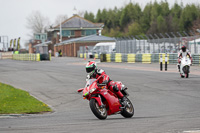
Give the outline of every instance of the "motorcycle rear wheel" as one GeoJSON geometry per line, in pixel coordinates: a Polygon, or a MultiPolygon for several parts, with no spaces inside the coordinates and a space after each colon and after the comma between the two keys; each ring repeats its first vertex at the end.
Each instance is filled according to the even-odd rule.
{"type": "Polygon", "coordinates": [[[95,101],[97,100],[92,98],[89,103],[90,105],[90,107],[93,113],[97,118],[102,120],[107,118],[107,111],[106,107],[101,107],[99,106],[97,101],[95,101]]]}
{"type": "Polygon", "coordinates": [[[127,103],[126,107],[122,110],[121,115],[126,118],[131,118],[134,114],[134,108],[131,102],[128,98],[126,98],[127,100],[126,99],[127,103]]]}

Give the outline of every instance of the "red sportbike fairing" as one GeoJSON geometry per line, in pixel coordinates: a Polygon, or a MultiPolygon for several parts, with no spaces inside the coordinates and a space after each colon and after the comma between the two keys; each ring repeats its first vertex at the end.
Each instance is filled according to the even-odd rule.
{"type": "Polygon", "coordinates": [[[85,88],[79,89],[78,92],[83,92],[83,98],[89,100],[90,107],[95,116],[100,119],[106,119],[107,117],[107,115],[111,115],[114,114],[119,113],[126,118],[129,118],[133,116],[134,114],[134,108],[130,100],[127,98],[128,94],[126,91],[127,88],[124,88],[124,85],[120,82],[116,82],[119,89],[126,97],[126,100],[122,103],[124,103],[122,107],[122,105],[121,102],[115,94],[107,88],[106,84],[99,84],[98,81],[102,79],[101,75],[98,79],[89,79],[86,84],[85,88]]]}

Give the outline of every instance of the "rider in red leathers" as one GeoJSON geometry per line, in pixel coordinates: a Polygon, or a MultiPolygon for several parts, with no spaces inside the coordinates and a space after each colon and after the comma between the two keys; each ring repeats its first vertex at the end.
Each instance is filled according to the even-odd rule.
{"type": "Polygon", "coordinates": [[[106,84],[108,89],[115,93],[119,99],[121,99],[122,104],[125,101],[125,97],[124,96],[121,92],[117,86],[117,84],[109,78],[109,77],[105,72],[105,71],[101,69],[97,69],[97,66],[95,62],[93,61],[89,61],[86,65],[86,71],[88,74],[87,79],[98,78],[100,76],[104,77],[103,78],[101,82],[100,80],[101,83],[106,84]]]}

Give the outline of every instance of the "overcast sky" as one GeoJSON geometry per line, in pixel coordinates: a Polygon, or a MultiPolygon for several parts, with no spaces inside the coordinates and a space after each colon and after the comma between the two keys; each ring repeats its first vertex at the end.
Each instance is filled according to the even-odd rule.
{"type": "MultiPolygon", "coordinates": [[[[69,18],[73,15],[73,11],[74,7],[79,11],[85,11],[92,12],[96,15],[98,9],[102,9],[104,8],[109,9],[109,8],[113,9],[115,6],[119,8],[123,6],[128,3],[129,3],[130,0],[0,0],[0,36],[8,36],[10,43],[10,40],[16,38],[21,37],[21,39],[20,43],[23,47],[25,41],[29,41],[30,37],[26,35],[30,32],[29,31],[26,27],[27,20],[26,19],[32,12],[33,11],[40,11],[42,15],[47,17],[50,19],[51,23],[54,23],[57,16],[66,14],[69,18]]],[[[143,7],[148,3],[155,0],[131,0],[132,2],[139,3],[140,6],[143,7]]],[[[196,4],[199,3],[199,0],[182,0],[183,2],[184,5],[194,3],[196,4]]],[[[176,1],[180,4],[181,0],[167,0],[170,4],[171,7],[174,3],[176,1]]],[[[2,47],[2,43],[0,43],[0,50],[2,47]]],[[[162,0],[157,0],[158,3],[162,0]]]]}

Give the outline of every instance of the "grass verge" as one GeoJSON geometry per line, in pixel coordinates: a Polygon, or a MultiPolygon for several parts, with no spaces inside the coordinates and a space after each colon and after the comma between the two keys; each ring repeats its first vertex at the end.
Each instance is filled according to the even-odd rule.
{"type": "Polygon", "coordinates": [[[9,85],[8,85],[1,83],[0,84],[0,114],[25,114],[40,113],[53,111],[47,105],[39,101],[33,97],[27,92],[19,89],[17,89],[9,85]]]}

